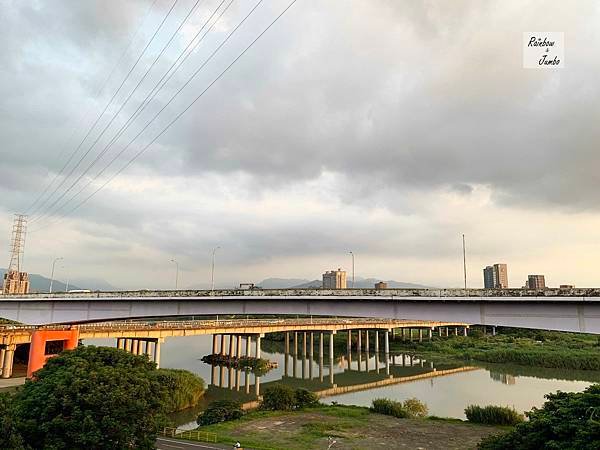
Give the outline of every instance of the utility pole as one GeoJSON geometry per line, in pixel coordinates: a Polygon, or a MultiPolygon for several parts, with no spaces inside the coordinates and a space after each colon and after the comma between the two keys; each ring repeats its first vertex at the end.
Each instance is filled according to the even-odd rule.
{"type": "Polygon", "coordinates": [[[467,294],[467,280],[466,261],[466,253],[465,240],[465,236],[466,235],[462,234],[463,255],[463,265],[464,279],[464,283],[465,297],[467,294]]]}
{"type": "Polygon", "coordinates": [[[169,260],[174,263],[175,263],[176,267],[175,287],[175,290],[179,289],[178,288],[179,269],[179,265],[177,261],[174,259],[169,260]]]}
{"type": "Polygon", "coordinates": [[[354,254],[351,250],[349,253],[351,255],[352,259],[352,286],[350,287],[354,288],[355,282],[355,259],[354,254]]]}
{"type": "Polygon", "coordinates": [[[218,248],[219,250],[220,248],[220,246],[218,246],[213,249],[212,254],[211,276],[211,291],[215,290],[214,289],[214,280],[215,262],[215,254],[218,248]]]}
{"type": "Polygon", "coordinates": [[[54,259],[52,266],[51,276],[49,289],[49,293],[52,293],[53,287],[54,278],[55,266],[56,262],[64,259],[63,257],[59,257],[54,259]]]}
{"type": "Polygon", "coordinates": [[[2,287],[2,293],[7,294],[17,293],[22,294],[29,292],[29,281],[28,274],[22,271],[24,253],[25,239],[27,227],[27,215],[15,214],[10,245],[10,260],[2,287]]]}

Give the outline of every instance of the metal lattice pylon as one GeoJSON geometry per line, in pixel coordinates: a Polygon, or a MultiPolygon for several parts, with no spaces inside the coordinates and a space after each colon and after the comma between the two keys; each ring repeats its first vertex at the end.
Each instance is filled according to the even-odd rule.
{"type": "Polygon", "coordinates": [[[27,215],[15,214],[12,232],[11,244],[9,249],[10,255],[10,262],[8,268],[8,272],[21,272],[21,268],[23,260],[25,242],[27,223],[27,215]]]}

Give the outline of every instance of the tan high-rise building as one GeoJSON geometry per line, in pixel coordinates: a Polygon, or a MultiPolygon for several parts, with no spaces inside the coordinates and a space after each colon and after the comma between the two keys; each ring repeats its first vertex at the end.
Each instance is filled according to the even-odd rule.
{"type": "Polygon", "coordinates": [[[346,272],[338,268],[337,270],[327,271],[322,275],[323,285],[324,289],[347,289],[346,272]]]}
{"type": "Polygon", "coordinates": [[[29,293],[29,284],[28,273],[22,272],[11,271],[4,274],[4,277],[2,289],[2,293],[7,294],[25,294],[29,293]]]}
{"type": "Polygon", "coordinates": [[[483,269],[484,277],[484,288],[489,289],[504,289],[508,288],[507,264],[495,264],[492,266],[488,266],[483,269]]]}
{"type": "Polygon", "coordinates": [[[544,275],[528,275],[528,279],[526,283],[526,287],[529,289],[544,289],[546,288],[544,275]]]}

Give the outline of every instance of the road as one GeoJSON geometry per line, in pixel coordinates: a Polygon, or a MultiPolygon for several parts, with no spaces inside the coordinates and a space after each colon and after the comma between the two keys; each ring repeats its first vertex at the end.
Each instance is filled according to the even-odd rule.
{"type": "Polygon", "coordinates": [[[166,438],[159,437],[157,440],[157,449],[162,450],[175,450],[179,449],[186,450],[214,449],[220,450],[225,449],[232,449],[231,445],[218,444],[214,443],[200,443],[181,440],[166,438]]]}

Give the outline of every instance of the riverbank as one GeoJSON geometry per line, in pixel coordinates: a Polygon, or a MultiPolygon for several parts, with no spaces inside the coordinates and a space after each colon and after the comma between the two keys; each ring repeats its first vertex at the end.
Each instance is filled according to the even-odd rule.
{"type": "Polygon", "coordinates": [[[293,412],[267,411],[258,411],[249,413],[240,419],[199,428],[199,430],[216,433],[218,442],[225,443],[241,442],[244,448],[257,449],[271,449],[302,450],[312,448],[327,448],[329,435],[339,443],[333,448],[355,449],[376,448],[387,449],[402,449],[425,448],[431,450],[476,448],[477,444],[485,437],[494,434],[502,433],[506,428],[470,424],[459,420],[445,419],[400,419],[371,412],[367,407],[339,406],[323,406],[293,412]]]}
{"type": "Polygon", "coordinates": [[[600,342],[597,336],[583,334],[517,329],[507,329],[498,329],[496,336],[484,335],[477,329],[473,330],[469,337],[460,336],[434,337],[432,341],[425,340],[420,343],[416,341],[402,341],[398,340],[391,342],[390,347],[393,352],[412,352],[427,358],[439,360],[478,361],[493,363],[505,363],[550,368],[589,371],[600,371],[600,342]]]}

